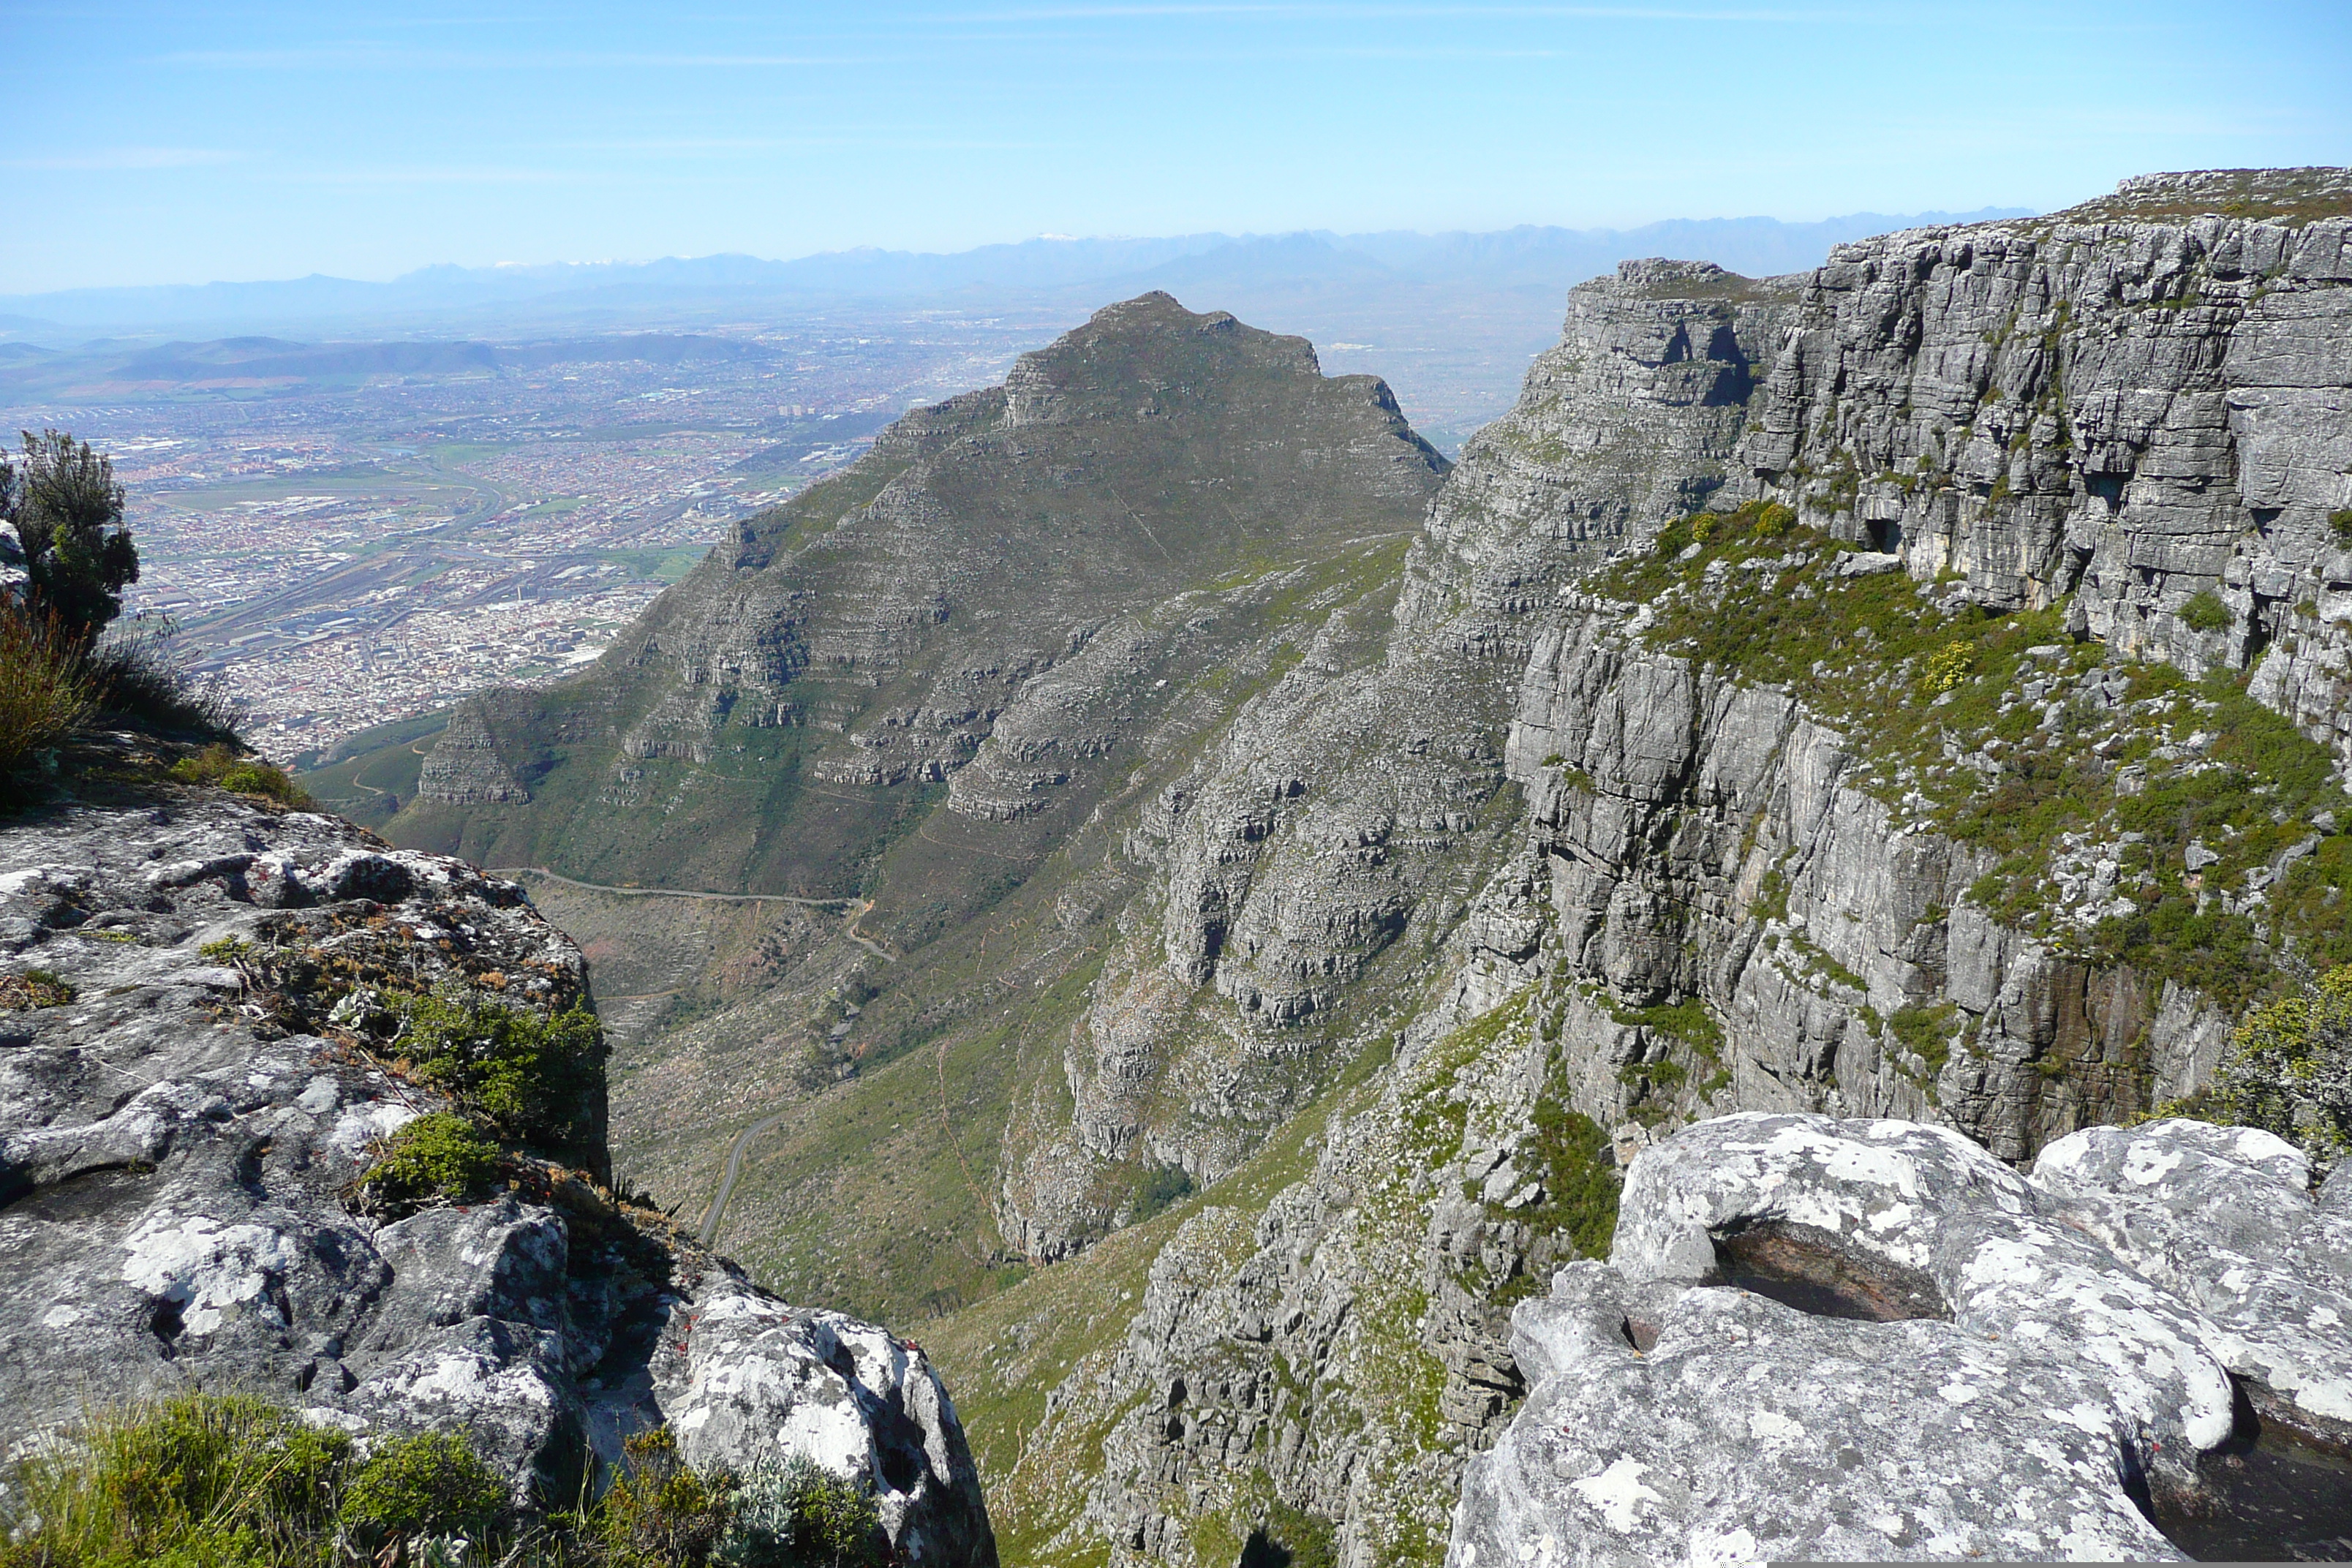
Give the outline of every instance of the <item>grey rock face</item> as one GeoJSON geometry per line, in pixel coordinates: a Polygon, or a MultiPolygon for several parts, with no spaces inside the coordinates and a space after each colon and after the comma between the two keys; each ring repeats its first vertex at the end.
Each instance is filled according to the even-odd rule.
{"type": "MultiPolygon", "coordinates": [[[[1544,976],[1572,1034],[1592,1043],[1579,1074],[1578,1108],[1612,1125],[1624,1121],[1639,1093],[1621,1070],[1674,1047],[1659,1030],[1638,1037],[1613,1025],[1612,1011],[1701,997],[1724,1037],[1716,1106],[1919,1117],[1958,1125],[2006,1158],[2020,1159],[2085,1121],[2114,1119],[2195,1087],[2219,1060],[2227,1023],[2192,993],[2091,966],[1998,925],[1967,897],[1991,862],[1978,850],[1902,825],[1888,805],[1851,780],[1856,760],[1843,737],[1791,698],[1641,647],[1633,607],[1569,595],[1562,621],[1535,640],[1506,754],[1507,773],[1526,790],[1536,892],[1519,907],[1546,930],[1540,952],[1522,936],[1489,947],[1488,973],[1463,993],[1473,1011],[1544,976]],[[1974,1046],[1931,1065],[1871,1021],[1908,1008],[1940,1006],[1974,1046]]],[[[1500,915],[1520,896],[1505,881],[1483,901],[1500,915]]]]}
{"type": "Polygon", "coordinates": [[[1751,280],[1709,264],[1652,259],[1621,263],[1617,276],[1582,283],[1570,291],[1561,342],[1532,363],[1515,407],[1475,435],[1433,507],[1426,527],[1428,543],[1445,562],[1429,579],[1472,611],[1444,639],[1465,650],[1525,657],[1530,615],[1547,608],[1552,589],[1598,564],[1613,544],[1646,534],[1661,520],[1706,504],[1736,473],[1731,459],[1745,429],[1752,391],[1777,353],[1802,278],[1751,280]]]}
{"type": "Polygon", "coordinates": [[[0,950],[12,974],[39,968],[73,994],[65,1003],[0,1013],[0,1447],[16,1455],[85,1411],[187,1387],[249,1390],[356,1433],[458,1428],[512,1479],[520,1500],[573,1497],[592,1448],[613,1459],[626,1435],[670,1420],[694,1459],[738,1466],[792,1449],[874,1483],[894,1541],[910,1562],[992,1564],[994,1549],[975,1472],[946,1393],[919,1352],[865,1323],[788,1308],[677,1238],[642,1229],[584,1181],[548,1166],[546,1193],[375,1221],[348,1204],[380,1141],[446,1100],[379,1068],[352,1040],[286,1032],[263,973],[242,958],[299,923],[330,954],[412,965],[418,984],[495,974],[511,1000],[557,1009],[583,991],[580,954],[505,882],[446,858],[387,848],[331,817],[267,810],[213,793],[183,790],[139,809],[71,807],[0,829],[0,950]]]}
{"type": "Polygon", "coordinates": [[[1747,1114],[1698,1124],[1641,1153],[1629,1172],[1611,1262],[1573,1264],[1514,1316],[1513,1350],[1535,1386],[1500,1445],[1470,1464],[1448,1563],[1966,1559],[2180,1560],[2189,1555],[2154,1522],[2183,1532],[2230,1483],[2218,1452],[2243,1439],[2232,1378],[2258,1380],[2292,1362],[2291,1394],[2263,1384],[2267,1418],[2310,1427],[2341,1397],[2352,1346],[2310,1339],[2311,1307],[2352,1284],[2334,1220],[2312,1200],[2300,1154],[2272,1136],[2177,1121],[2082,1132],[2050,1148],[2029,1181],[1950,1131],[1910,1123],[1747,1114]],[[2168,1239],[2306,1297],[2302,1310],[2285,1314],[2174,1288],[2179,1270],[2142,1269],[2168,1239]],[[2211,1228],[2183,1222],[2210,1203],[2221,1210],[2211,1228]]]}
{"type": "Polygon", "coordinates": [[[2190,670],[2243,667],[2274,648],[2292,661],[2261,683],[2262,696],[2351,760],[2341,726],[2342,653],[2327,605],[2352,586],[2330,513],[2352,506],[2352,430],[2342,416],[2352,372],[2352,186],[2341,170],[2145,177],[2106,199],[2042,219],[1908,231],[1838,248],[1782,320],[1787,336],[1750,405],[1729,493],[1775,495],[1840,535],[1896,550],[1916,577],[1960,571],[1979,601],[1998,606],[2041,605],[2074,592],[2078,626],[2126,653],[2168,659],[2190,670]],[[2231,610],[2229,626],[2200,632],[2180,617],[2190,597],[2210,590],[2231,610]]]}
{"type": "Polygon", "coordinates": [[[21,595],[26,590],[28,580],[26,558],[21,538],[13,523],[0,522],[0,599],[21,595]]]}

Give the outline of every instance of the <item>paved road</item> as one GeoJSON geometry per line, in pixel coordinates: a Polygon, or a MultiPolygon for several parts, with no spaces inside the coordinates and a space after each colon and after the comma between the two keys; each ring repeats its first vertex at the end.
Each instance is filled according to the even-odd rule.
{"type": "Polygon", "coordinates": [[[484,868],[494,875],[511,876],[526,873],[580,889],[634,897],[662,897],[726,902],[781,902],[808,909],[833,909],[854,905],[854,912],[845,934],[852,942],[888,963],[898,963],[898,956],[857,930],[857,924],[873,907],[873,900],[859,901],[848,899],[814,900],[784,895],[730,894],[671,889],[615,886],[582,881],[537,867],[484,868]]]}
{"type": "Polygon", "coordinates": [[[707,1247],[713,1246],[725,1208],[739,1178],[745,1152],[750,1142],[775,1128],[788,1112],[779,1111],[746,1128],[737,1135],[730,1147],[721,1184],[707,1210],[698,1234],[699,1241],[707,1247]]]}

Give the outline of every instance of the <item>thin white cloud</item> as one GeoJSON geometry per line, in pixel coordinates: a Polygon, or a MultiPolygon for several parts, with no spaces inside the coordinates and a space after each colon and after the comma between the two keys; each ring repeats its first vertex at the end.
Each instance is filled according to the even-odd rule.
{"type": "Polygon", "coordinates": [[[181,51],[155,57],[161,63],[203,68],[329,70],[344,69],[542,70],[624,68],[767,68],[826,67],[881,63],[873,59],[787,54],[721,53],[673,54],[614,51],[479,51],[394,48],[362,43],[273,49],[181,51]]]}
{"type": "Polygon", "coordinates": [[[74,153],[21,156],[0,159],[0,167],[28,171],[100,171],[159,170],[225,163],[237,160],[239,153],[215,149],[163,147],[117,147],[74,153]]]}
{"type": "Polygon", "coordinates": [[[1348,20],[1377,18],[1626,20],[1683,22],[1745,22],[1776,24],[1852,23],[1873,19],[1868,14],[1844,10],[1583,5],[1466,5],[1287,3],[1284,0],[1147,0],[1139,4],[1087,4],[1033,6],[940,19],[970,22],[1147,19],[1167,17],[1263,16],[1276,18],[1348,20]]]}

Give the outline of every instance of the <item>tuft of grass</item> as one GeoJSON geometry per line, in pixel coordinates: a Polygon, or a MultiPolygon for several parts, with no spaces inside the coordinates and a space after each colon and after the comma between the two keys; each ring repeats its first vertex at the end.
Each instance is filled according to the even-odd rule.
{"type": "Polygon", "coordinates": [[[248,754],[228,742],[217,742],[172,765],[171,776],[183,784],[215,786],[234,793],[264,797],[298,809],[312,809],[316,803],[279,768],[258,756],[248,754]]]}
{"type": "Polygon", "coordinates": [[[8,1537],[0,1546],[0,1568],[276,1568],[279,1563],[323,1563],[334,1532],[339,1490],[352,1462],[352,1442],[341,1432],[309,1427],[290,1413],[249,1397],[184,1394],[157,1404],[96,1417],[68,1434],[66,1442],[23,1465],[12,1489],[8,1537]]]}
{"type": "Polygon", "coordinates": [[[621,1474],[602,1499],[534,1521],[519,1514],[503,1478],[456,1431],[377,1436],[365,1450],[339,1429],[311,1427],[292,1412],[253,1397],[190,1393],[87,1419],[60,1443],[16,1467],[0,1500],[0,1568],[341,1568],[478,1564],[527,1568],[879,1568],[890,1559],[875,1498],[858,1482],[834,1475],[802,1456],[761,1466],[740,1480],[722,1469],[699,1472],[684,1464],[667,1427],[629,1438],[621,1474]]]}
{"type": "Polygon", "coordinates": [[[141,618],[116,624],[87,655],[87,672],[105,712],[161,730],[219,740],[233,740],[244,713],[227,695],[222,677],[200,683],[173,645],[178,632],[168,617],[141,618]]]}
{"type": "Polygon", "coordinates": [[[2234,618],[2228,605],[2211,589],[2204,589],[2192,595],[2182,606],[2179,614],[2180,620],[2192,630],[2204,634],[2225,630],[2231,625],[2234,618]]]}
{"type": "Polygon", "coordinates": [[[99,695],[73,639],[54,617],[36,616],[12,601],[0,604],[0,779],[15,775],[39,765],[96,711],[99,695]]]}

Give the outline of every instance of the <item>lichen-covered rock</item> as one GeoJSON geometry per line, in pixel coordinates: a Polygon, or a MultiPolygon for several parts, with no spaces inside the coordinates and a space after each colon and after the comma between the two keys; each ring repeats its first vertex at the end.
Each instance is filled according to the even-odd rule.
{"type": "MultiPolygon", "coordinates": [[[[360,1183],[389,1137],[449,1100],[386,1068],[342,1022],[369,986],[467,986],[544,1013],[573,1005],[584,990],[580,953],[507,883],[453,858],[389,848],[332,817],[270,810],[210,791],[170,790],[139,807],[67,806],[0,827],[0,961],[14,978],[0,1027],[0,1447],[17,1456],[84,1413],[191,1386],[253,1392],[355,1433],[460,1429],[529,1501],[574,1498],[593,1453],[616,1460],[623,1437],[667,1420],[678,1426],[690,1458],[742,1468],[793,1450],[875,1485],[887,1527],[905,1560],[951,1565],[993,1563],[992,1535],[952,1405],[919,1352],[839,1315],[795,1311],[560,1165],[519,1157],[505,1194],[384,1218],[361,1201],[360,1183]]],[[[604,1169],[601,1078],[573,1140],[589,1171],[604,1169]]]]}
{"type": "Polygon", "coordinates": [[[1629,1170],[1610,1263],[1573,1263],[1514,1315],[1513,1351],[1534,1386],[1500,1445],[1469,1467],[1448,1563],[1690,1563],[1777,1560],[2180,1560],[2234,1528],[2285,1531],[2263,1544],[2291,1551],[2330,1536],[2327,1463],[2308,1450],[2252,1449],[2257,1429],[2340,1444],[2335,1412],[2352,1358],[2333,1309],[2352,1289],[2343,1222],[2313,1200],[2302,1155],[2272,1135],[2179,1121],[2084,1131],[2051,1146],[2029,1179],[1947,1130],[1913,1123],[1754,1113],[1702,1122],[1642,1152],[1629,1170]],[[2280,1467],[2313,1493],[2311,1515],[2233,1520],[2248,1466],[2280,1467]]]}
{"type": "Polygon", "coordinates": [[[679,1437],[681,1454],[698,1466],[724,1465],[740,1473],[781,1447],[810,1456],[835,1472],[871,1478],[886,1528],[900,1560],[925,1564],[975,1563],[974,1543],[990,1539],[978,1474],[945,1390],[919,1345],[836,1312],[795,1310],[739,1279],[716,1271],[698,1281],[689,1301],[672,1310],[672,1321],[686,1316],[685,1342],[658,1351],[650,1367],[653,1398],[679,1437]]]}
{"type": "Polygon", "coordinates": [[[14,523],[0,522],[0,600],[19,596],[25,592],[29,580],[25,552],[20,536],[14,523]]]}

